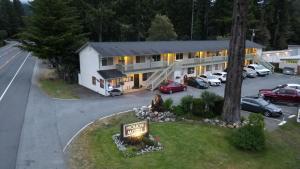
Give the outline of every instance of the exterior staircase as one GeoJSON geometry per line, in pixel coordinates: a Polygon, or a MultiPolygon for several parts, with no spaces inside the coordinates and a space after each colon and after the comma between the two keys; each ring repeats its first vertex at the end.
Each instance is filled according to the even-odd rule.
{"type": "Polygon", "coordinates": [[[261,65],[262,65],[268,69],[272,72],[274,72],[274,68],[275,68],[273,65],[265,60],[260,56],[256,58],[256,62],[261,65]]]}
{"type": "Polygon", "coordinates": [[[174,72],[177,64],[176,63],[175,61],[174,63],[169,66],[166,68],[162,70],[160,70],[154,73],[150,76],[146,82],[146,85],[147,89],[151,90],[152,91],[154,90],[165,80],[174,72]]]}

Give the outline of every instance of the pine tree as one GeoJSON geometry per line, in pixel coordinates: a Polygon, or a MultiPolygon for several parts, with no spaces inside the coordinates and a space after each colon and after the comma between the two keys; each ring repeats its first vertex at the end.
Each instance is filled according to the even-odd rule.
{"type": "Polygon", "coordinates": [[[23,7],[20,1],[18,0],[13,0],[13,7],[16,19],[16,23],[17,29],[19,29],[24,26],[23,19],[21,18],[25,15],[23,7]]]}
{"type": "Polygon", "coordinates": [[[78,65],[79,65],[78,57],[75,52],[85,41],[84,34],[82,34],[82,28],[79,21],[74,8],[70,7],[68,3],[64,0],[34,0],[31,4],[33,15],[27,18],[28,24],[25,30],[21,35],[22,39],[30,42],[26,43],[24,47],[25,49],[33,52],[35,56],[40,58],[49,60],[52,64],[57,70],[60,76],[67,80],[74,80],[77,76],[78,65]]]}
{"type": "Polygon", "coordinates": [[[177,37],[177,35],[174,29],[173,25],[167,16],[163,15],[156,15],[153,21],[152,22],[148,32],[149,32],[149,37],[146,39],[149,41],[162,41],[175,40],[177,37]]]}

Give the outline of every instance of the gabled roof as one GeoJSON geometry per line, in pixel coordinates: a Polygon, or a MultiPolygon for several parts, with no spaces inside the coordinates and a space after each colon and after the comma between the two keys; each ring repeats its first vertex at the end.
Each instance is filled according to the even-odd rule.
{"type": "MultiPolygon", "coordinates": [[[[102,57],[121,56],[152,55],[166,53],[181,53],[201,51],[203,50],[210,51],[215,51],[229,48],[229,40],[208,40],[204,41],[150,41],[128,42],[89,42],[79,49],[78,52],[87,46],[94,48],[102,57]]],[[[246,48],[263,48],[263,46],[256,43],[250,41],[246,41],[246,48]]]]}
{"type": "Polygon", "coordinates": [[[120,71],[116,69],[110,69],[108,70],[99,70],[98,72],[104,79],[109,80],[107,79],[112,79],[125,77],[127,76],[120,71]]]}

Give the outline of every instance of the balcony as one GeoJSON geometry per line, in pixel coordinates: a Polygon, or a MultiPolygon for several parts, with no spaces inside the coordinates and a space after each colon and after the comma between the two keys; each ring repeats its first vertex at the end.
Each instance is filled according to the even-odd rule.
{"type": "MultiPolygon", "coordinates": [[[[187,59],[180,62],[178,63],[180,63],[182,67],[188,67],[200,65],[204,65],[217,64],[223,63],[228,61],[228,56],[213,56],[211,57],[201,58],[197,58],[187,59]]],[[[253,54],[248,54],[246,55],[245,56],[245,60],[251,60],[255,57],[254,56],[253,54]]]]}
{"type": "Polygon", "coordinates": [[[138,72],[150,70],[160,69],[164,68],[168,66],[168,63],[165,61],[158,61],[154,62],[147,62],[143,63],[127,64],[117,64],[116,67],[119,70],[125,73],[134,72],[138,72]]]}

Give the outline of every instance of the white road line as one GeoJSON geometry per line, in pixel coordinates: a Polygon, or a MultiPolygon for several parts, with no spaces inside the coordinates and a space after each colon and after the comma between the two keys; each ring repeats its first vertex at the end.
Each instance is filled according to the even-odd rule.
{"type": "MultiPolygon", "coordinates": [[[[13,51],[6,51],[0,55],[0,58],[7,54],[8,53],[13,51]]],[[[9,49],[6,50],[8,50],[14,46],[10,47],[9,49]]]]}
{"type": "Polygon", "coordinates": [[[20,52],[19,52],[13,56],[2,65],[0,65],[0,70],[6,66],[11,60],[22,52],[21,50],[20,52]]]}
{"type": "Polygon", "coordinates": [[[76,133],[68,142],[63,149],[63,151],[64,153],[66,149],[71,143],[75,138],[76,136],[77,138],[77,134],[78,136],[80,132],[81,133],[85,128],[94,123],[93,121],[87,124],[78,131],[76,133]]]}
{"type": "MultiPolygon", "coordinates": [[[[3,53],[4,52],[8,53],[6,51],[13,47],[15,47],[15,44],[11,44],[13,45],[7,45],[10,47],[6,48],[4,47],[6,47],[5,45],[2,49],[4,49],[3,53]]],[[[0,57],[1,59],[1,55],[0,57]]],[[[0,49],[1,50],[1,47],[0,49]]]]}
{"type": "MultiPolygon", "coordinates": [[[[67,143],[64,147],[63,150],[64,153],[65,151],[75,138],[86,128],[95,122],[97,120],[93,121],[87,124],[78,131],[76,133],[67,143]]],[[[130,112],[133,110],[127,110],[125,111],[124,111],[117,113],[112,114],[98,119],[99,120],[101,120],[114,116],[130,112]]]]}
{"type": "Polygon", "coordinates": [[[29,53],[24,60],[20,66],[12,79],[2,94],[0,98],[0,103],[4,97],[4,96],[13,82],[16,77],[25,63],[28,58],[31,54],[32,53],[29,53]]]}

